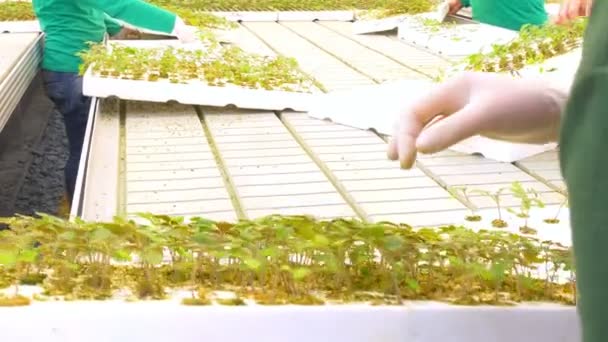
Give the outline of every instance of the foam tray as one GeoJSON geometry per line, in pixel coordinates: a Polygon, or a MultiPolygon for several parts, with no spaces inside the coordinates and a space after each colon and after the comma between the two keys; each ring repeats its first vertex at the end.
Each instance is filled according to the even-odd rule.
{"type": "Polygon", "coordinates": [[[38,20],[33,20],[31,21],[0,21],[0,33],[32,33],[41,32],[41,29],[38,20]]]}
{"type": "Polygon", "coordinates": [[[311,100],[316,95],[309,93],[301,93],[282,91],[272,91],[242,88],[234,86],[219,87],[211,86],[199,81],[192,81],[185,84],[174,84],[165,79],[154,82],[95,77],[89,69],[83,78],[83,95],[105,98],[114,96],[126,100],[157,102],[165,102],[174,101],[184,104],[223,107],[231,105],[245,109],[275,110],[279,111],[284,110],[307,111],[311,100]]]}
{"type": "Polygon", "coordinates": [[[491,49],[491,44],[503,44],[517,37],[517,32],[486,24],[471,22],[456,23],[451,27],[441,27],[434,29],[426,27],[421,23],[413,18],[408,18],[399,24],[398,31],[398,38],[405,42],[428,50],[434,53],[451,57],[461,57],[491,49]]]}
{"type": "Polygon", "coordinates": [[[447,3],[442,3],[436,11],[415,16],[407,15],[402,15],[379,19],[373,19],[357,18],[358,20],[353,23],[352,30],[354,34],[364,34],[385,32],[394,30],[405,20],[411,17],[417,17],[435,20],[443,22],[449,11],[449,7],[447,3]]]}
{"type": "Polygon", "coordinates": [[[261,306],[239,307],[184,307],[175,302],[157,301],[136,303],[91,301],[87,302],[56,302],[34,303],[31,307],[0,308],[0,318],[3,340],[13,342],[45,341],[50,342],[84,341],[91,342],[130,341],[164,342],[169,341],[195,342],[206,341],[240,342],[247,341],[282,342],[338,341],[361,342],[490,342],[581,342],[576,308],[556,305],[525,305],[514,307],[458,307],[435,303],[408,304],[401,307],[354,305],[314,307],[290,306],[265,307],[261,306]]]}

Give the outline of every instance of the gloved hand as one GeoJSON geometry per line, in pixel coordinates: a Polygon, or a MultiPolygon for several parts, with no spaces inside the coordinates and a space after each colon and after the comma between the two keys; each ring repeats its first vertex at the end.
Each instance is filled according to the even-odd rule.
{"type": "Polygon", "coordinates": [[[559,14],[555,20],[556,23],[561,24],[577,19],[579,17],[585,17],[590,15],[591,10],[593,2],[592,0],[564,0],[561,5],[559,14]]]}
{"type": "Polygon", "coordinates": [[[448,14],[452,14],[451,15],[455,14],[462,9],[463,6],[461,1],[459,0],[448,0],[449,10],[448,14]]]}
{"type": "Polygon", "coordinates": [[[142,32],[135,28],[134,28],[123,26],[121,30],[115,35],[111,36],[112,39],[121,40],[136,39],[140,39],[142,35],[142,32]]]}
{"type": "Polygon", "coordinates": [[[392,160],[399,160],[402,168],[411,168],[414,164],[417,152],[428,153],[438,152],[474,135],[481,135],[489,138],[521,143],[546,143],[556,141],[559,134],[561,111],[566,102],[568,90],[554,86],[541,79],[515,79],[510,76],[490,73],[465,73],[437,86],[424,97],[414,102],[401,115],[395,127],[394,135],[388,147],[388,157],[392,160]]]}
{"type": "Polygon", "coordinates": [[[183,43],[188,43],[193,42],[197,40],[197,30],[195,27],[186,25],[180,17],[176,17],[174,28],[171,34],[175,36],[183,43]]]}

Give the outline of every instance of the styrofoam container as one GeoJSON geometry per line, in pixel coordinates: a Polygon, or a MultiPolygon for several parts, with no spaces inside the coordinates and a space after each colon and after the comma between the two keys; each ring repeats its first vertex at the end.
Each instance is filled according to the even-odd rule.
{"type": "Polygon", "coordinates": [[[450,147],[449,149],[458,152],[469,154],[481,154],[487,159],[503,162],[513,162],[525,159],[532,156],[557,149],[557,143],[541,144],[532,144],[514,143],[496,140],[480,136],[474,136],[450,147]]]}
{"type": "Polygon", "coordinates": [[[114,96],[126,100],[157,102],[165,102],[174,101],[184,104],[223,107],[231,105],[244,109],[281,110],[307,111],[310,103],[314,97],[315,93],[302,93],[282,91],[272,91],[242,88],[228,85],[224,87],[210,86],[203,82],[194,80],[184,84],[174,84],[165,79],[154,82],[95,77],[89,69],[83,78],[83,94],[87,96],[105,98],[114,96]]]}
{"type": "Polygon", "coordinates": [[[535,304],[512,307],[461,307],[435,303],[411,303],[404,306],[379,306],[355,305],[307,307],[303,306],[249,307],[185,307],[174,302],[158,301],[131,303],[109,301],[105,302],[51,302],[35,303],[29,307],[0,308],[0,327],[3,341],[18,342],[44,341],[49,342],[102,342],[135,341],[158,342],[176,341],[187,342],[241,342],[245,341],[284,342],[338,341],[359,342],[539,342],[581,342],[579,323],[575,308],[556,305],[535,304]]]}
{"type": "Polygon", "coordinates": [[[352,21],[355,19],[355,15],[354,11],[350,10],[345,10],[343,11],[282,11],[278,12],[278,21],[282,22],[297,21],[352,21]]]}
{"type": "Polygon", "coordinates": [[[401,15],[378,19],[372,19],[358,18],[358,20],[353,23],[352,30],[354,34],[365,34],[391,31],[399,27],[400,24],[405,20],[409,18],[425,18],[440,21],[438,22],[443,22],[449,11],[449,6],[446,2],[442,2],[435,11],[416,15],[401,15]]]}
{"type": "Polygon", "coordinates": [[[378,19],[368,19],[358,20],[353,23],[352,28],[352,32],[355,34],[363,34],[376,33],[390,31],[396,29],[399,25],[407,16],[402,14],[401,16],[395,16],[386,18],[378,19]]]}
{"type": "Polygon", "coordinates": [[[41,32],[41,28],[39,24],[38,20],[33,20],[29,21],[0,21],[0,33],[30,33],[41,32]]]}
{"type": "Polygon", "coordinates": [[[440,27],[435,31],[428,28],[414,18],[408,18],[399,24],[398,31],[398,37],[405,42],[429,50],[433,53],[450,56],[465,56],[483,51],[488,51],[492,44],[504,44],[516,38],[518,34],[517,32],[490,25],[478,23],[457,23],[452,27],[440,27]]]}
{"type": "Polygon", "coordinates": [[[229,21],[240,22],[275,22],[279,20],[279,13],[276,11],[220,11],[216,12],[210,12],[214,15],[224,18],[229,21]]]}

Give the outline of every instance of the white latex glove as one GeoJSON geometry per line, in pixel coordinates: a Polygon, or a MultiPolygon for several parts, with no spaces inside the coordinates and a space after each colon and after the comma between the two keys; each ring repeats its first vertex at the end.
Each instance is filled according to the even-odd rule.
{"type": "Polygon", "coordinates": [[[399,160],[402,168],[411,168],[414,164],[417,152],[426,153],[438,152],[472,136],[481,135],[489,138],[521,143],[542,144],[556,141],[559,133],[561,112],[567,98],[567,89],[556,87],[541,79],[515,79],[510,76],[490,73],[466,73],[437,86],[428,94],[411,105],[401,115],[395,126],[394,136],[388,147],[388,157],[392,160],[399,160]]]}
{"type": "Polygon", "coordinates": [[[197,30],[195,27],[186,25],[182,19],[178,17],[176,17],[174,28],[171,34],[179,39],[183,43],[189,43],[193,42],[197,40],[197,36],[196,34],[197,30]]]}

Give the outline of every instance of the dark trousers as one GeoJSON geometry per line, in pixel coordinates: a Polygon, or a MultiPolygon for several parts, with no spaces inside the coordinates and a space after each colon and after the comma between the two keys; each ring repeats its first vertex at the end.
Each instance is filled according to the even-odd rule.
{"type": "Polygon", "coordinates": [[[83,95],[82,91],[83,79],[78,73],[58,72],[43,70],[43,79],[45,91],[48,96],[62,115],[64,122],[69,145],[69,158],[66,164],[65,169],[66,190],[69,201],[71,205],[73,199],[81,154],[83,146],[89,110],[91,102],[91,98],[83,95]]]}

